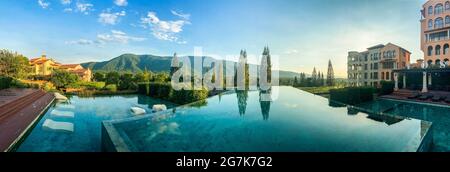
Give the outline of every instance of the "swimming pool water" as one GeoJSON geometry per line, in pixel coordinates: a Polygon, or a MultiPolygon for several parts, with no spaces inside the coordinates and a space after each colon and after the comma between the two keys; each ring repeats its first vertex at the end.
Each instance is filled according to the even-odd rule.
{"type": "Polygon", "coordinates": [[[357,106],[364,108],[370,109],[378,112],[382,112],[391,114],[401,116],[418,119],[429,121],[433,123],[432,131],[433,135],[433,145],[431,151],[440,152],[450,152],[450,107],[438,106],[423,104],[413,103],[402,101],[391,100],[385,99],[380,99],[373,102],[364,103],[357,106]]]}
{"type": "Polygon", "coordinates": [[[74,96],[67,103],[56,102],[52,105],[19,147],[16,150],[20,152],[97,152],[101,151],[101,122],[107,120],[120,119],[134,116],[130,111],[130,107],[137,106],[145,109],[149,112],[154,104],[165,104],[170,108],[175,106],[174,104],[145,96],[137,95],[124,95],[122,96],[104,96],[85,98],[74,96]],[[47,119],[58,122],[66,122],[74,125],[74,132],[52,130],[44,128],[43,125],[47,119]]]}
{"type": "Polygon", "coordinates": [[[126,151],[149,152],[354,152],[376,152],[380,151],[387,152],[416,151],[427,132],[430,123],[421,120],[382,116],[358,112],[346,107],[331,107],[327,99],[290,87],[277,87],[279,91],[278,99],[271,102],[260,101],[261,95],[259,91],[239,91],[235,93],[218,96],[210,98],[205,102],[179,107],[174,110],[139,118],[105,122],[108,127],[111,123],[114,129],[109,131],[118,131],[114,136],[121,138],[102,138],[114,140],[124,140],[126,151]]]}

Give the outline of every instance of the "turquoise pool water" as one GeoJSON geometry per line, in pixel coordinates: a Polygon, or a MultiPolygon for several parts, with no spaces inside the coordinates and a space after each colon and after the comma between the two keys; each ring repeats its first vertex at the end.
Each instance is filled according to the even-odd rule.
{"type": "MultiPolygon", "coordinates": [[[[346,107],[330,107],[328,99],[307,93],[291,87],[279,87],[279,98],[271,102],[260,101],[260,91],[248,92],[242,91],[209,98],[207,101],[177,108],[166,112],[132,119],[110,121],[105,123],[107,133],[103,140],[114,143],[116,147],[126,148],[126,151],[149,152],[354,152],[391,152],[416,151],[428,130],[429,123],[419,120],[375,115],[371,115],[346,107]]],[[[114,151],[114,147],[106,149],[114,151]]]]}
{"type": "Polygon", "coordinates": [[[450,152],[450,107],[428,105],[424,104],[410,103],[402,101],[391,100],[385,99],[380,99],[373,102],[365,103],[358,105],[360,107],[374,110],[374,111],[386,113],[412,118],[424,120],[428,121],[433,122],[432,132],[433,134],[433,142],[432,151],[441,152],[450,152]]]}
{"type": "Polygon", "coordinates": [[[105,96],[85,98],[74,96],[66,103],[54,103],[48,110],[29,135],[18,148],[17,151],[22,152],[96,152],[101,151],[101,121],[108,120],[119,119],[133,117],[129,107],[136,106],[141,107],[149,111],[154,104],[166,104],[169,108],[174,107],[174,104],[160,100],[150,98],[146,96],[134,95],[125,95],[121,96],[105,96]],[[73,132],[67,131],[52,130],[43,127],[45,120],[50,120],[58,122],[65,122],[73,125],[73,132]]]}

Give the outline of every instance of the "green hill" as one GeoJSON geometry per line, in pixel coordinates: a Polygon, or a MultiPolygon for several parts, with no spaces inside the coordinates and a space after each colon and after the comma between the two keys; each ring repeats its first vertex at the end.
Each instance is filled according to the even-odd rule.
{"type": "MultiPolygon", "coordinates": [[[[89,68],[94,71],[102,71],[107,72],[111,71],[130,72],[135,73],[144,71],[145,69],[149,70],[153,72],[169,72],[172,58],[171,56],[142,55],[128,54],[124,54],[119,56],[108,61],[100,62],[94,62],[82,63],[81,65],[86,68],[89,68]]],[[[294,78],[295,76],[299,76],[299,74],[294,72],[284,71],[279,71],[280,78],[294,78]]],[[[190,56],[191,62],[192,62],[194,57],[190,56]]],[[[209,58],[208,56],[203,58],[209,58]]]]}

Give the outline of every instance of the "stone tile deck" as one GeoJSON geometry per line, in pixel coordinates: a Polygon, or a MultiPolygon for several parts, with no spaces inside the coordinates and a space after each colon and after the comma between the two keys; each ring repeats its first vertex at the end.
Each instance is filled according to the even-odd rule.
{"type": "Polygon", "coordinates": [[[9,89],[0,91],[0,151],[9,151],[20,139],[51,103],[54,99],[54,95],[50,93],[46,93],[42,90],[30,89],[9,89]]]}

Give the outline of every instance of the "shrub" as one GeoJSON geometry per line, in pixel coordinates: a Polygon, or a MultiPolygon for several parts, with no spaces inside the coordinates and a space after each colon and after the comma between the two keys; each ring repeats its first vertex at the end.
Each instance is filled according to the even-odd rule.
{"type": "Polygon", "coordinates": [[[138,86],[138,90],[139,94],[142,94],[157,98],[159,98],[171,101],[180,104],[185,104],[195,102],[201,100],[205,100],[208,96],[209,91],[205,89],[199,90],[173,90],[170,84],[168,83],[139,83],[138,86]]]}
{"type": "Polygon", "coordinates": [[[181,104],[185,104],[195,102],[197,101],[206,99],[208,96],[208,90],[204,89],[200,90],[173,90],[171,91],[170,100],[176,103],[181,104]]]}
{"type": "Polygon", "coordinates": [[[390,94],[394,92],[395,82],[389,81],[381,81],[381,88],[379,94],[382,95],[386,95],[390,94]]]}
{"type": "Polygon", "coordinates": [[[372,87],[349,87],[345,88],[339,89],[334,89],[330,90],[330,100],[331,100],[351,105],[355,105],[364,102],[371,101],[373,100],[373,96],[375,89],[372,87]]]}
{"type": "Polygon", "coordinates": [[[0,90],[2,89],[6,89],[11,87],[11,84],[13,80],[14,79],[10,77],[6,77],[0,76],[0,90]]]}
{"type": "Polygon", "coordinates": [[[112,92],[117,92],[117,85],[113,84],[108,84],[110,85],[105,86],[105,90],[112,92]]]}

